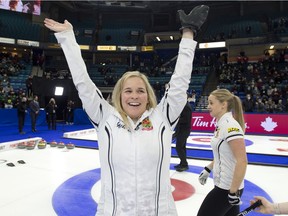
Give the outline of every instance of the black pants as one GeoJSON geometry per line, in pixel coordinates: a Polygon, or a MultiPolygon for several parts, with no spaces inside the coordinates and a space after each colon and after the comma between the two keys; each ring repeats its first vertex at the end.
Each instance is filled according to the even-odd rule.
{"type": "Polygon", "coordinates": [[[54,113],[55,114],[51,113],[53,114],[48,114],[47,119],[48,127],[49,131],[50,129],[55,130],[56,130],[56,114],[54,113]]]}
{"type": "MultiPolygon", "coordinates": [[[[205,198],[201,205],[199,210],[197,216],[236,216],[240,211],[240,207],[241,206],[237,205],[232,206],[228,201],[228,190],[220,189],[221,188],[215,186],[208,194],[205,198]]],[[[243,188],[241,191],[240,189],[240,196],[241,196],[243,192],[243,188]]]]}
{"type": "Polygon", "coordinates": [[[186,148],[187,138],[189,137],[190,133],[190,128],[186,128],[188,129],[179,129],[179,131],[177,131],[176,142],[176,148],[177,154],[180,160],[180,165],[186,166],[187,164],[188,166],[187,157],[186,148]]]}
{"type": "Polygon", "coordinates": [[[31,125],[32,131],[35,131],[36,129],[36,123],[38,114],[37,114],[33,112],[30,113],[31,119],[31,125]]]}
{"type": "Polygon", "coordinates": [[[71,123],[73,123],[74,119],[74,112],[72,111],[67,111],[66,118],[66,122],[71,123]]]}
{"type": "Polygon", "coordinates": [[[23,132],[23,130],[25,119],[25,113],[19,113],[18,116],[18,127],[19,133],[23,132]]]}

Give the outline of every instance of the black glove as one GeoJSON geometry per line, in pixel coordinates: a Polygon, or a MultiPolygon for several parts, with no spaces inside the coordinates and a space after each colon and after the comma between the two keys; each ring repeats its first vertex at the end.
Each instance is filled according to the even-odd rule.
{"type": "Polygon", "coordinates": [[[205,21],[208,15],[209,9],[209,7],[205,5],[199,5],[201,6],[197,6],[191,10],[191,11],[187,16],[183,10],[178,10],[178,12],[182,27],[180,29],[181,33],[184,28],[189,28],[193,31],[195,36],[200,29],[202,25],[205,21]]]}
{"type": "Polygon", "coordinates": [[[242,203],[240,196],[238,192],[236,193],[230,193],[229,191],[228,196],[228,200],[231,205],[241,205],[242,203]]]}

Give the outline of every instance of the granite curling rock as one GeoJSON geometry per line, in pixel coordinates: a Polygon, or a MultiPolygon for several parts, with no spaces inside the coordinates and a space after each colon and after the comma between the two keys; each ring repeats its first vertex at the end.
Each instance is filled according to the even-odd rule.
{"type": "Polygon", "coordinates": [[[16,146],[20,149],[25,149],[26,147],[26,142],[22,142],[20,143],[16,146]]]}
{"type": "Polygon", "coordinates": [[[60,141],[57,146],[59,148],[64,148],[65,146],[64,142],[60,141]]]}
{"type": "Polygon", "coordinates": [[[52,141],[51,143],[50,141],[50,147],[56,147],[57,146],[57,142],[56,141],[52,141]]]}
{"type": "Polygon", "coordinates": [[[37,144],[38,149],[45,149],[47,144],[47,142],[43,139],[39,141],[38,146],[37,144]]]}
{"type": "Polygon", "coordinates": [[[35,141],[28,141],[26,145],[26,149],[29,150],[33,150],[35,147],[35,141]]]}
{"type": "Polygon", "coordinates": [[[75,145],[74,144],[70,142],[71,143],[66,144],[66,148],[69,149],[74,149],[75,147],[75,145]]]}

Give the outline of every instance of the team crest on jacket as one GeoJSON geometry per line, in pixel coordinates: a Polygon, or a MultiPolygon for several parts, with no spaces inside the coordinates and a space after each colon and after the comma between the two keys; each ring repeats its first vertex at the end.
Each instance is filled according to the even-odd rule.
{"type": "Polygon", "coordinates": [[[240,131],[239,128],[228,128],[228,133],[233,132],[239,132],[240,131]]]}
{"type": "Polygon", "coordinates": [[[142,130],[147,130],[148,131],[153,129],[153,126],[148,116],[147,118],[143,119],[142,124],[142,130]]]}

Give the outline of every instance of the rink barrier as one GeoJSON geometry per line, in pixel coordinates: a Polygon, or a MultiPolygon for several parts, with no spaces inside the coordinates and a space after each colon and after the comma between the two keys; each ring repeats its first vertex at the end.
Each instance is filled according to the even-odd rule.
{"type": "Polygon", "coordinates": [[[63,137],[68,138],[74,138],[88,135],[92,134],[96,134],[96,129],[92,128],[91,129],[79,130],[78,131],[66,132],[63,134],[63,137]]]}

